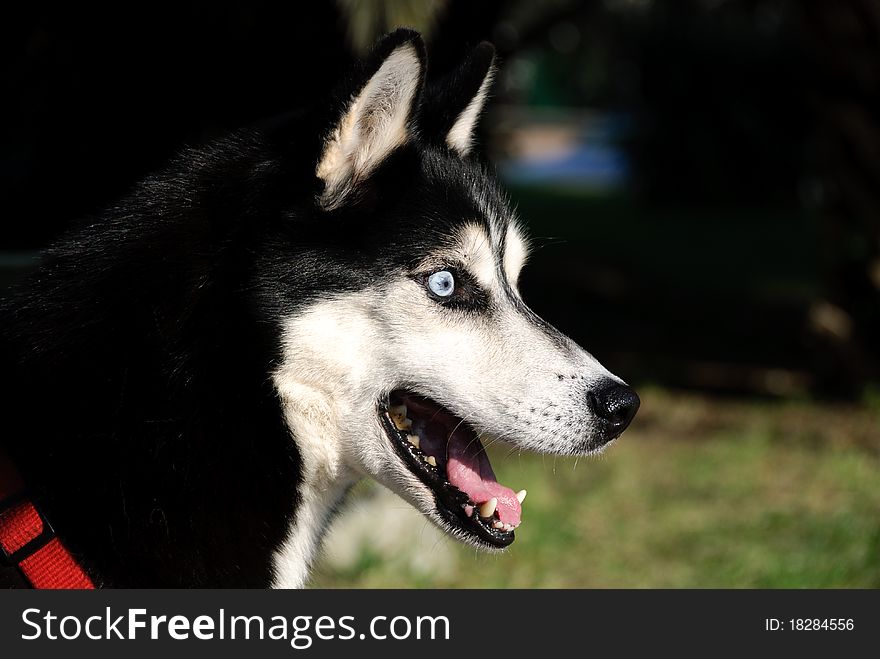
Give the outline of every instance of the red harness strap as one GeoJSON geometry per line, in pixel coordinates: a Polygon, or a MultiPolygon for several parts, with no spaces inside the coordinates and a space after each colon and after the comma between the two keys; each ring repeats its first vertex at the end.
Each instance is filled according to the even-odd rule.
{"type": "Polygon", "coordinates": [[[32,587],[40,589],[95,589],[92,582],[58,538],[48,521],[29,497],[25,494],[24,483],[10,460],[0,451],[0,564],[16,567],[32,587]]]}

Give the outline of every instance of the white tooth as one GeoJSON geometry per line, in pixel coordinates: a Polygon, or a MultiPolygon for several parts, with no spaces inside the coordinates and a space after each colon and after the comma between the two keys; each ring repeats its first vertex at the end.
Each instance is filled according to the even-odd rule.
{"type": "Polygon", "coordinates": [[[499,520],[496,520],[492,525],[492,527],[499,530],[503,529],[504,524],[499,520]]]}
{"type": "Polygon", "coordinates": [[[507,524],[507,523],[503,525],[502,530],[506,532],[510,532],[513,528],[514,527],[510,524],[507,524]]]}
{"type": "Polygon", "coordinates": [[[467,516],[472,518],[474,510],[474,507],[468,504],[464,504],[463,507],[467,516]]]}
{"type": "Polygon", "coordinates": [[[407,408],[405,404],[395,406],[391,406],[388,411],[391,418],[396,427],[400,430],[405,430],[410,428],[412,424],[411,420],[407,418],[407,408]]]}
{"type": "Polygon", "coordinates": [[[497,498],[493,497],[487,501],[482,504],[479,509],[479,513],[481,517],[487,518],[491,517],[494,513],[497,507],[497,498]]]}
{"type": "Polygon", "coordinates": [[[516,497],[521,504],[527,496],[527,490],[523,489],[516,493],[516,497]]]}
{"type": "Polygon", "coordinates": [[[413,445],[414,447],[419,448],[420,446],[420,437],[417,435],[408,435],[407,439],[408,439],[409,443],[413,445]]]}
{"type": "Polygon", "coordinates": [[[436,467],[437,466],[437,462],[435,457],[433,456],[429,456],[426,458],[426,462],[432,466],[436,467]]]}
{"type": "Polygon", "coordinates": [[[412,426],[412,422],[409,418],[394,416],[392,419],[396,427],[400,430],[409,430],[412,426]]]}

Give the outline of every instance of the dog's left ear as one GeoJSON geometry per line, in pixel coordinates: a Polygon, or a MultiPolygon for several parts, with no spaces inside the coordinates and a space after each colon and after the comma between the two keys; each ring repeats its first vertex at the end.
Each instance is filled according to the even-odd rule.
{"type": "Polygon", "coordinates": [[[341,205],[352,189],[373,171],[396,149],[410,140],[410,120],[420,95],[424,77],[425,49],[420,35],[412,30],[400,29],[387,36],[378,43],[365,65],[361,82],[346,100],[341,112],[328,135],[316,168],[316,176],[324,182],[324,189],[320,197],[321,206],[329,210],[341,205]]]}
{"type": "Polygon", "coordinates": [[[472,149],[475,130],[487,100],[495,72],[495,47],[487,42],[482,42],[474,49],[457,69],[438,82],[427,88],[420,118],[420,127],[426,136],[441,140],[445,145],[462,156],[466,156],[472,149]]]}

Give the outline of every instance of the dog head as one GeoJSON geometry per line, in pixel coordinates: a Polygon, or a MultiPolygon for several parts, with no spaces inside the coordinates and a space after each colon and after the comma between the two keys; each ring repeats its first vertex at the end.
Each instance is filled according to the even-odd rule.
{"type": "Polygon", "coordinates": [[[302,278],[320,281],[282,320],[282,361],[273,376],[301,450],[316,464],[335,460],[388,486],[451,534],[483,547],[500,548],[513,541],[525,493],[498,484],[483,446],[500,440],[520,449],[579,456],[599,451],[627,427],[640,404],[634,392],[583,349],[529,310],[516,285],[529,250],[525,233],[493,176],[471,153],[475,127],[485,103],[493,74],[494,48],[482,43],[457,70],[435,85],[425,86],[425,51],[418,34],[401,29],[385,39],[344,94],[325,131],[314,169],[316,187],[309,213],[308,243],[296,257],[286,296],[303,289],[302,278]]]}

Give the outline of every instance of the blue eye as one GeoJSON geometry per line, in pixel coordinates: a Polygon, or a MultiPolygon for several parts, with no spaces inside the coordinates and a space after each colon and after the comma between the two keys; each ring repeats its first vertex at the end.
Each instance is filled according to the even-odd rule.
{"type": "Polygon", "coordinates": [[[430,291],[436,295],[442,297],[447,297],[453,293],[455,286],[454,276],[448,271],[444,270],[432,274],[428,277],[427,284],[430,291]]]}

